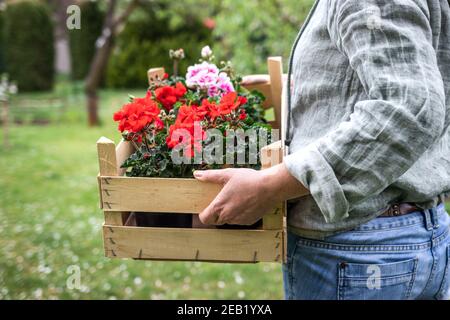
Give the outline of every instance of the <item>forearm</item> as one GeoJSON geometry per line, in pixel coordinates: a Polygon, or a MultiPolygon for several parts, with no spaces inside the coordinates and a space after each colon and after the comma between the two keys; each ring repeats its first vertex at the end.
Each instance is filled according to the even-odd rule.
{"type": "Polygon", "coordinates": [[[273,196],[275,201],[284,201],[304,196],[310,193],[309,192],[302,183],[290,174],[286,167],[284,163],[282,163],[267,169],[261,171],[263,186],[264,193],[268,196],[273,196]]]}

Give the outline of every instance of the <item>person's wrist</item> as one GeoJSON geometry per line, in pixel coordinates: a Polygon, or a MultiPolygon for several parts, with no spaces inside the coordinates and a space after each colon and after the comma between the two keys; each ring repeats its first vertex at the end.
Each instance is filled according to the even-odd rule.
{"type": "Polygon", "coordinates": [[[267,169],[261,170],[262,189],[266,197],[270,197],[274,202],[280,202],[303,196],[308,194],[309,192],[303,184],[299,181],[289,172],[284,163],[275,166],[267,169]]]}
{"type": "Polygon", "coordinates": [[[284,194],[282,186],[282,181],[280,181],[279,170],[279,166],[273,166],[275,167],[268,168],[260,171],[261,175],[261,186],[262,194],[270,199],[274,202],[280,202],[284,201],[284,194]]]}

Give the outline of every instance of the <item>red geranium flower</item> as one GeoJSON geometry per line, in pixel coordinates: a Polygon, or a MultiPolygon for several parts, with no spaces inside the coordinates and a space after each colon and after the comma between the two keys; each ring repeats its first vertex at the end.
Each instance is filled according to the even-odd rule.
{"type": "Polygon", "coordinates": [[[179,108],[176,122],[187,123],[192,123],[196,121],[200,121],[204,119],[208,112],[208,110],[203,106],[199,106],[193,105],[189,106],[185,105],[183,105],[179,108]]]}
{"type": "Polygon", "coordinates": [[[217,117],[221,116],[221,112],[219,106],[215,102],[211,102],[207,100],[209,99],[204,99],[202,102],[202,107],[204,107],[207,111],[208,109],[208,114],[212,121],[214,121],[217,117]]]}
{"type": "Polygon", "coordinates": [[[187,123],[177,122],[169,128],[169,133],[166,142],[167,146],[171,149],[181,144],[185,152],[183,156],[190,158],[194,157],[195,151],[201,152],[202,144],[203,138],[204,140],[205,132],[198,121],[191,123],[187,123]]]}
{"type": "MultiPolygon", "coordinates": [[[[218,105],[215,101],[210,102],[207,98],[202,101],[202,105],[208,112],[208,114],[212,121],[213,121],[218,117],[222,115],[227,115],[231,114],[231,112],[235,110],[246,103],[247,103],[247,98],[240,96],[238,96],[236,92],[230,92],[222,97],[218,105]]],[[[244,116],[240,116],[240,119],[243,120],[245,119],[246,115],[244,116]]],[[[242,114],[243,109],[240,113],[242,114]]]]}
{"type": "Polygon", "coordinates": [[[139,133],[148,125],[153,123],[157,129],[161,129],[164,125],[159,117],[160,110],[156,102],[150,98],[152,93],[148,92],[145,98],[134,98],[132,102],[124,105],[121,110],[115,113],[113,117],[114,121],[119,122],[118,130],[122,132],[126,131],[132,133],[139,133]]]}
{"type": "Polygon", "coordinates": [[[202,141],[206,133],[203,129],[200,122],[205,119],[206,115],[208,114],[208,110],[203,106],[190,105],[192,106],[182,105],[179,109],[175,123],[170,126],[168,136],[166,140],[167,146],[171,149],[180,144],[181,142],[186,152],[184,156],[191,158],[195,155],[195,150],[201,152],[202,141]],[[185,130],[181,132],[176,130],[185,130]]]}
{"type": "Polygon", "coordinates": [[[220,101],[219,106],[220,113],[224,115],[229,114],[234,110],[248,102],[247,101],[245,97],[241,96],[237,96],[237,92],[231,92],[227,94],[226,94],[222,97],[220,101]]]}
{"type": "Polygon", "coordinates": [[[155,90],[155,94],[156,98],[164,107],[168,111],[172,109],[174,104],[181,98],[184,96],[187,91],[185,87],[182,83],[178,82],[175,86],[176,87],[168,86],[161,87],[155,90]]]}

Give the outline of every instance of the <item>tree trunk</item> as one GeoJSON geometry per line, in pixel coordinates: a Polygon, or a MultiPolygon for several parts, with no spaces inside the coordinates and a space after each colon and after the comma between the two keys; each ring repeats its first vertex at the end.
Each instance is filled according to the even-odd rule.
{"type": "Polygon", "coordinates": [[[86,80],[85,89],[87,100],[88,122],[89,126],[96,126],[100,124],[98,113],[98,96],[97,92],[100,85],[105,70],[109,60],[110,55],[112,51],[113,45],[113,36],[111,35],[102,39],[103,35],[100,39],[100,41],[104,41],[103,45],[99,48],[97,50],[92,61],[88,75],[86,80]]]}
{"type": "Polygon", "coordinates": [[[117,0],[109,0],[109,1],[104,24],[102,34],[97,40],[96,45],[97,49],[91,63],[88,75],[85,84],[85,92],[87,101],[88,123],[89,126],[96,126],[100,124],[98,113],[98,96],[97,92],[108,63],[109,59],[114,46],[114,41],[118,27],[126,21],[128,17],[138,4],[138,0],[133,0],[119,17],[114,18],[114,14],[117,4],[117,0]]]}
{"type": "Polygon", "coordinates": [[[71,70],[71,60],[69,42],[69,37],[67,28],[66,24],[67,16],[67,8],[72,4],[73,0],[52,0],[51,2],[54,8],[53,13],[53,18],[55,22],[55,26],[54,30],[55,36],[55,50],[56,54],[55,59],[55,70],[59,73],[70,74],[71,70]]]}
{"type": "Polygon", "coordinates": [[[4,148],[7,149],[10,147],[9,138],[9,126],[8,128],[9,122],[9,106],[7,101],[3,101],[2,115],[3,135],[3,140],[4,148]]]}

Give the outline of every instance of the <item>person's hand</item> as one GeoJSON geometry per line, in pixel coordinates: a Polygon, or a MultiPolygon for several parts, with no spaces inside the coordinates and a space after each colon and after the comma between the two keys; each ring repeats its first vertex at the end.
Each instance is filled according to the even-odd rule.
{"type": "Polygon", "coordinates": [[[196,171],[194,175],[198,180],[210,182],[224,185],[223,189],[213,201],[199,216],[202,223],[218,225],[225,224],[233,224],[250,225],[254,223],[265,214],[269,212],[276,205],[275,198],[267,194],[264,185],[264,180],[260,171],[249,169],[223,169],[217,170],[196,171]]]}
{"type": "Polygon", "coordinates": [[[194,171],[195,178],[201,181],[216,183],[224,185],[222,190],[205,210],[200,213],[199,217],[202,223],[215,225],[228,224],[250,225],[256,222],[264,215],[271,212],[281,201],[301,196],[307,194],[307,191],[300,182],[291,176],[283,164],[280,164],[269,169],[258,171],[250,169],[229,169],[198,171],[194,171]]]}

